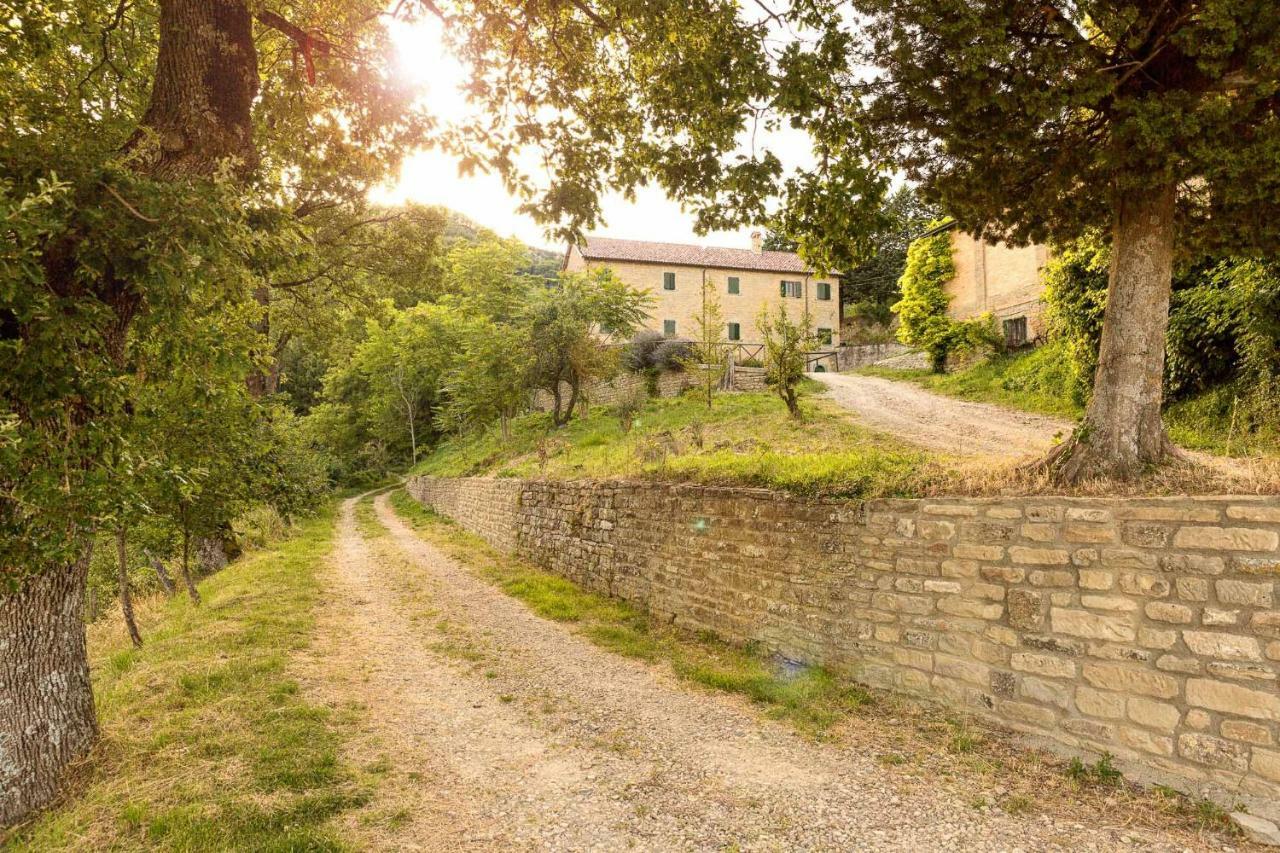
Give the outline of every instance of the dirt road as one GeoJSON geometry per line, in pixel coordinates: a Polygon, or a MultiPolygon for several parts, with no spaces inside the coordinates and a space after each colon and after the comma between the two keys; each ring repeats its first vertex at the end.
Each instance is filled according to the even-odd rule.
{"type": "Polygon", "coordinates": [[[685,687],[665,670],[600,650],[561,624],[542,619],[428,544],[396,517],[383,495],[375,504],[380,529],[356,522],[352,500],[344,505],[313,657],[302,672],[304,687],[337,708],[358,708],[362,731],[354,761],[388,762],[378,798],[395,818],[369,836],[370,820],[351,828],[354,836],[383,849],[459,850],[1048,850],[1183,849],[1188,842],[1105,825],[973,808],[974,790],[881,765],[872,750],[814,743],[765,718],[742,700],[685,687]]]}
{"type": "Polygon", "coordinates": [[[1041,455],[1051,447],[1056,434],[1067,436],[1074,425],[1069,421],[1019,412],[988,404],[968,402],[933,394],[913,384],[854,374],[821,373],[810,375],[827,386],[829,398],[855,414],[858,419],[866,424],[928,448],[962,456],[995,456],[1010,460],[1041,455]]]}

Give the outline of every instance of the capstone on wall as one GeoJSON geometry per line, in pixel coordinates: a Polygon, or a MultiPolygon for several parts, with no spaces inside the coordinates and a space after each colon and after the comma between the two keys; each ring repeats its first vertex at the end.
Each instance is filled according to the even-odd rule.
{"type": "Polygon", "coordinates": [[[825,665],[869,684],[941,700],[1015,729],[1045,736],[1071,749],[1107,750],[1162,774],[1248,801],[1256,813],[1280,809],[1280,497],[1138,499],[1028,498],[887,500],[865,503],[805,500],[763,490],[633,482],[578,482],[415,478],[408,486],[412,495],[496,545],[592,588],[642,605],[660,618],[740,642],[755,640],[793,660],[825,665]]]}

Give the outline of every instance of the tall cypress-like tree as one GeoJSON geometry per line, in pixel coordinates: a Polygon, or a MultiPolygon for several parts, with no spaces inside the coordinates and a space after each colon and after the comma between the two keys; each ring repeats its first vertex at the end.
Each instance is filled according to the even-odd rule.
{"type": "MultiPolygon", "coordinates": [[[[1094,392],[1081,429],[1049,459],[1057,475],[1067,481],[1096,476],[1127,477],[1164,458],[1171,448],[1160,420],[1164,344],[1175,260],[1210,253],[1273,253],[1280,248],[1280,6],[1271,0],[1118,0],[854,0],[853,6],[865,19],[865,42],[850,44],[849,59],[875,66],[872,78],[849,81],[849,88],[870,98],[860,119],[879,145],[973,234],[1017,242],[1073,239],[1090,225],[1108,228],[1112,246],[1108,301],[1094,392]]],[[[843,4],[819,3],[818,16],[835,15],[843,4]]]]}

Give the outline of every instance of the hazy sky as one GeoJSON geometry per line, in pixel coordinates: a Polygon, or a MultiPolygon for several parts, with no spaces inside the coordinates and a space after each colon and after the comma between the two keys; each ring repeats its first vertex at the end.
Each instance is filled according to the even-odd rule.
{"type": "MultiPolygon", "coordinates": [[[[398,181],[374,192],[373,199],[384,204],[408,201],[444,205],[505,236],[514,236],[529,244],[558,249],[529,217],[518,213],[518,202],[506,193],[498,176],[477,174],[460,178],[454,158],[437,151],[422,151],[407,158],[398,181]]],[[[658,188],[640,188],[634,203],[612,194],[603,201],[605,224],[592,232],[607,236],[748,248],[751,228],[699,236],[693,232],[693,218],[658,188]]],[[[414,23],[392,22],[391,31],[401,72],[421,86],[434,111],[440,116],[464,116],[470,109],[458,88],[465,75],[463,67],[443,46],[439,21],[431,17],[414,23]]],[[[802,137],[767,141],[785,162],[802,162],[808,153],[802,137]]]]}

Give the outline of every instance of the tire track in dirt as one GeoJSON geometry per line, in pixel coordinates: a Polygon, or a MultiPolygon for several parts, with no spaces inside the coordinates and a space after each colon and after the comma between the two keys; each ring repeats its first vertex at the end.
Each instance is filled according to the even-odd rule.
{"type": "MultiPolygon", "coordinates": [[[[352,500],[344,505],[331,575],[331,597],[320,620],[319,663],[309,680],[335,703],[361,701],[369,736],[388,749],[398,770],[413,768],[414,784],[396,784],[389,796],[413,817],[401,831],[373,841],[390,849],[713,850],[955,850],[1112,850],[1123,847],[1122,831],[1058,821],[1048,815],[1022,818],[971,809],[961,791],[881,767],[872,755],[808,741],[785,726],[765,720],[742,699],[690,689],[661,668],[622,658],[592,645],[561,624],[542,619],[423,540],[397,518],[383,495],[374,504],[388,535],[367,539],[355,525],[352,500]]],[[[1145,849],[1182,849],[1182,843],[1134,835],[1145,849]]]]}
{"type": "Polygon", "coordinates": [[[809,375],[826,386],[828,398],[849,411],[866,424],[925,447],[961,456],[997,456],[1010,459],[1043,455],[1052,447],[1055,435],[1068,436],[1075,425],[1067,420],[1020,412],[989,404],[964,401],[935,394],[910,383],[854,374],[821,373],[809,375]]]}

